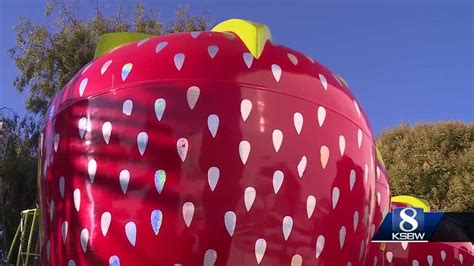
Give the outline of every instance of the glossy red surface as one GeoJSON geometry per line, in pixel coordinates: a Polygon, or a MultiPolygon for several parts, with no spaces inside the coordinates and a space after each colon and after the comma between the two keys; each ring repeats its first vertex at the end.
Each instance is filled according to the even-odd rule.
{"type": "Polygon", "coordinates": [[[472,243],[454,243],[432,242],[430,243],[395,243],[387,244],[385,263],[385,265],[473,265],[474,262],[472,254],[472,243]]]}
{"type": "Polygon", "coordinates": [[[95,60],[76,75],[54,101],[48,112],[42,136],[40,183],[42,219],[42,265],[214,265],[348,265],[364,265],[369,249],[370,224],[379,223],[380,210],[377,205],[386,206],[389,197],[385,183],[376,184],[376,170],[373,138],[364,114],[349,91],[338,82],[330,71],[299,53],[284,47],[267,43],[261,57],[249,63],[246,48],[238,37],[228,34],[203,32],[196,39],[190,33],[161,36],[122,47],[95,60]],[[167,174],[164,184],[154,177],[160,169],[167,174]],[[211,45],[219,48],[214,57],[208,52],[211,45]],[[381,203],[377,203],[376,191],[381,193],[381,203]],[[358,218],[354,229],[354,216],[357,211],[358,218]]]}
{"type": "MultiPolygon", "coordinates": [[[[378,231],[387,213],[391,211],[391,194],[388,179],[388,175],[383,166],[377,159],[376,161],[376,195],[375,193],[377,203],[375,207],[374,218],[373,223],[369,225],[370,235],[370,239],[372,239],[374,234],[378,231]]],[[[378,265],[383,265],[384,253],[386,248],[386,244],[379,243],[373,242],[375,243],[369,242],[369,250],[366,261],[365,260],[365,265],[369,266],[378,265]]]]}

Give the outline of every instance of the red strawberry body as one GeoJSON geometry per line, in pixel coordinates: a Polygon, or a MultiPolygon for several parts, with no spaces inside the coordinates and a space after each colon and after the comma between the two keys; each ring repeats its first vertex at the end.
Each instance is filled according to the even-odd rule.
{"type": "MultiPolygon", "coordinates": [[[[388,175],[384,167],[381,162],[377,158],[376,163],[375,173],[376,177],[376,194],[375,192],[376,203],[373,223],[369,225],[370,239],[372,239],[374,234],[379,230],[382,223],[385,218],[386,214],[391,211],[391,196],[388,179],[388,175]]],[[[386,247],[386,243],[370,242],[369,246],[369,250],[366,261],[365,260],[365,265],[369,266],[378,265],[383,265],[384,255],[386,247]]]]}
{"type": "Polygon", "coordinates": [[[41,153],[41,172],[40,176],[42,220],[42,264],[56,265],[108,265],[202,265],[302,265],[362,265],[368,259],[370,224],[374,223],[377,201],[375,153],[372,135],[364,114],[350,92],[328,69],[293,50],[267,42],[260,57],[253,57],[238,36],[229,33],[201,32],[166,35],[126,45],[96,59],[75,76],[53,102],[44,126],[41,153]],[[354,229],[355,212],[359,218],[354,229]],[[351,181],[352,170],[356,177],[351,181]]]}

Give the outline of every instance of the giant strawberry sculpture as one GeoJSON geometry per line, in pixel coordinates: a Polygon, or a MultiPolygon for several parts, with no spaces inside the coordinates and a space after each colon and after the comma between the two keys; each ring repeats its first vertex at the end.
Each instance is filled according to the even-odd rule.
{"type": "Polygon", "coordinates": [[[72,79],[56,97],[49,110],[42,134],[40,177],[42,220],[42,265],[303,265],[364,265],[370,244],[369,239],[377,202],[375,151],[373,137],[364,113],[342,79],[320,64],[300,53],[274,43],[266,26],[242,20],[229,20],[218,25],[212,31],[175,34],[148,38],[101,53],[72,79]]]}

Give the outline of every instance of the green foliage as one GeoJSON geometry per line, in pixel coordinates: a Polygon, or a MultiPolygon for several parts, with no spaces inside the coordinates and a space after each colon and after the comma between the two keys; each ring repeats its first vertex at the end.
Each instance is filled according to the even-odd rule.
{"type": "Polygon", "coordinates": [[[113,16],[106,16],[98,9],[93,17],[89,19],[80,18],[75,12],[76,7],[63,1],[55,1],[47,4],[45,15],[51,23],[42,25],[35,25],[30,19],[21,19],[15,28],[16,34],[16,45],[7,51],[14,60],[20,73],[13,83],[16,89],[21,92],[27,90],[29,94],[26,104],[27,109],[33,113],[44,114],[50,102],[56,93],[70,80],[72,76],[92,59],[94,55],[95,46],[99,37],[104,33],[131,31],[155,35],[176,32],[205,30],[208,25],[208,19],[206,14],[195,16],[190,15],[190,6],[178,7],[173,21],[166,23],[161,21],[155,11],[140,4],[135,5],[133,19],[128,19],[121,9],[117,10],[113,16]]]}
{"type": "Polygon", "coordinates": [[[393,195],[412,195],[429,201],[433,210],[444,211],[474,211],[474,124],[467,124],[460,122],[442,122],[435,124],[418,124],[411,127],[405,124],[385,132],[380,135],[377,143],[391,178],[391,187],[393,195]]]}
{"type": "Polygon", "coordinates": [[[35,117],[29,116],[20,119],[16,114],[11,117],[0,116],[2,123],[0,134],[0,175],[2,184],[1,189],[2,189],[3,203],[2,216],[8,242],[12,240],[13,236],[18,225],[21,211],[35,206],[37,186],[36,187],[37,165],[37,149],[39,133],[38,124],[35,117]]]}

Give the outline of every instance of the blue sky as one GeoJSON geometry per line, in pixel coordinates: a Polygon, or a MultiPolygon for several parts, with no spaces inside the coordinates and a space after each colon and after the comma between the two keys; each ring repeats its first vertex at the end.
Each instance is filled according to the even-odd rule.
{"type": "MultiPolygon", "coordinates": [[[[474,71],[473,64],[474,6],[472,0],[412,0],[372,0],[352,1],[348,0],[316,1],[175,1],[143,0],[146,5],[157,10],[161,18],[170,21],[176,5],[190,3],[194,14],[206,9],[210,12],[212,24],[233,17],[245,18],[267,24],[271,29],[274,41],[308,54],[345,78],[368,115],[375,133],[379,133],[385,129],[399,125],[403,121],[412,124],[419,122],[434,122],[444,120],[460,120],[472,123],[474,119],[473,79],[474,71]]],[[[30,18],[37,23],[52,23],[44,17],[44,1],[34,0],[1,0],[0,5],[0,62],[2,62],[0,74],[0,107],[7,106],[21,114],[25,114],[24,103],[28,93],[19,94],[11,84],[18,72],[5,50],[15,45],[15,35],[12,29],[20,17],[30,18]]],[[[99,7],[104,10],[112,10],[121,5],[129,9],[136,1],[111,1],[99,0],[99,7]]],[[[96,1],[73,1],[79,5],[81,17],[93,16],[96,1]]]]}

